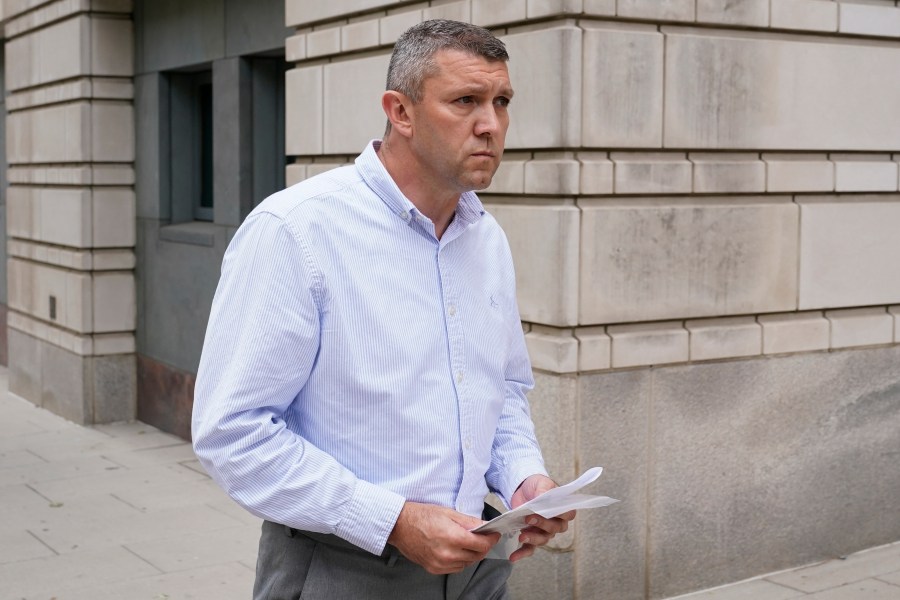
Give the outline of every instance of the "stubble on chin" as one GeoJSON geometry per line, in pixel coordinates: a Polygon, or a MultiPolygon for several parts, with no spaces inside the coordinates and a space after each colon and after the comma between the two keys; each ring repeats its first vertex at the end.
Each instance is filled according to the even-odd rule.
{"type": "Polygon", "coordinates": [[[496,171],[489,172],[482,172],[475,176],[469,178],[469,185],[465,186],[471,191],[481,191],[487,188],[491,185],[493,177],[496,171]]]}
{"type": "Polygon", "coordinates": [[[480,169],[470,174],[468,178],[469,182],[470,191],[480,191],[489,187],[500,165],[500,161],[497,161],[496,165],[491,170],[480,169]]]}

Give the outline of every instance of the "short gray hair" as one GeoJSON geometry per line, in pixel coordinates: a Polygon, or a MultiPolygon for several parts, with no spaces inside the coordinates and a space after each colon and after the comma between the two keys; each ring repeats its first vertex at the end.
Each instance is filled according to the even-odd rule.
{"type": "Polygon", "coordinates": [[[434,60],[434,55],[440,50],[455,50],[482,57],[490,61],[508,61],[509,57],[504,44],[487,29],[466,23],[455,21],[438,19],[426,21],[412,27],[402,34],[396,43],[389,64],[386,89],[400,92],[408,97],[415,103],[421,100],[424,80],[436,73],[438,68],[434,60]]]}

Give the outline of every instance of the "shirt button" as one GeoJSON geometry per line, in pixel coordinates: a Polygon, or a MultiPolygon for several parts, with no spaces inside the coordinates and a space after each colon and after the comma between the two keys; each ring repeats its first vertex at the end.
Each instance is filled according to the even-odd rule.
{"type": "Polygon", "coordinates": [[[408,222],[411,218],[410,214],[408,212],[404,212],[400,215],[403,220],[408,222]]]}
{"type": "Polygon", "coordinates": [[[451,304],[450,303],[448,310],[448,312],[450,316],[454,316],[456,313],[456,309],[455,305],[451,304]]]}
{"type": "Polygon", "coordinates": [[[463,373],[462,371],[458,371],[456,375],[456,381],[457,383],[461,383],[463,379],[463,373]]]}
{"type": "Polygon", "coordinates": [[[472,438],[466,438],[464,442],[464,446],[466,450],[470,450],[472,446],[471,439],[472,438]]]}

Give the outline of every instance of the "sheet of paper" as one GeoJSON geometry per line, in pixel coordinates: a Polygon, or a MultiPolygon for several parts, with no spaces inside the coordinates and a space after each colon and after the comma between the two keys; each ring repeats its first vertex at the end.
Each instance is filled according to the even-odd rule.
{"type": "Polygon", "coordinates": [[[518,537],[521,530],[527,527],[526,519],[535,513],[545,518],[552,518],[571,510],[580,510],[605,506],[618,502],[618,500],[603,496],[580,494],[576,492],[597,479],[602,472],[602,467],[593,467],[570,483],[550,490],[526,503],[495,518],[472,530],[477,533],[497,532],[501,534],[501,538],[488,555],[487,558],[507,559],[519,546],[518,537]]]}

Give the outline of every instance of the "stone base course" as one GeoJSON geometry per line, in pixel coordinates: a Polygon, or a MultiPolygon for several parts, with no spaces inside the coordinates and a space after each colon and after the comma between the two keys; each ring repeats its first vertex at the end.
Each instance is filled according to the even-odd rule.
{"type": "Polygon", "coordinates": [[[826,310],[746,316],[569,328],[560,328],[529,324],[525,336],[534,368],[551,373],[580,373],[620,368],[738,358],[760,355],[773,355],[834,350],[843,348],[897,345],[900,306],[826,310]]]}
{"type": "MultiPolygon", "coordinates": [[[[620,504],[579,514],[574,543],[574,567],[557,553],[540,551],[528,568],[514,570],[514,585],[523,598],[609,598],[639,600],[664,598],[802,565],[808,565],[900,539],[900,474],[894,467],[900,423],[900,346],[861,349],[623,370],[604,373],[558,376],[540,373],[531,400],[534,413],[541,416],[538,434],[551,465],[570,461],[580,469],[603,465],[604,475],[588,490],[621,499],[620,504]],[[559,403],[560,389],[574,387],[575,411],[559,403]],[[568,455],[572,434],[565,425],[576,422],[575,451],[568,455]],[[543,577],[558,565],[560,578],[543,577]]],[[[697,597],[712,600],[799,598],[808,593],[818,600],[857,600],[870,597],[857,590],[843,594],[830,588],[878,577],[879,583],[866,582],[871,589],[896,594],[900,549],[896,546],[873,552],[882,556],[874,561],[835,560],[791,574],[773,575],[733,593],[697,597]]]]}
{"type": "MultiPolygon", "coordinates": [[[[90,424],[134,419],[136,412],[136,368],[133,354],[85,355],[75,353],[11,327],[8,331],[9,355],[15,358],[10,363],[9,390],[37,405],[77,423],[90,424]]],[[[111,340],[113,346],[119,345],[120,340],[111,340]]]]}
{"type": "Polygon", "coordinates": [[[890,344],[893,340],[894,319],[887,313],[883,307],[873,308],[851,309],[825,312],[825,316],[831,323],[831,333],[830,348],[836,348],[890,344]]]}

